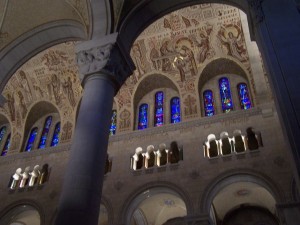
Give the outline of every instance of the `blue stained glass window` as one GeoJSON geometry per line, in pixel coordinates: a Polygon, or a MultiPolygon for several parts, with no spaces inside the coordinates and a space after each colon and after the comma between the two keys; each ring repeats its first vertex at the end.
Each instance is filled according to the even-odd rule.
{"type": "Polygon", "coordinates": [[[3,138],[5,135],[7,130],[6,126],[2,126],[4,127],[1,127],[0,132],[0,145],[2,142],[3,138]]]}
{"type": "Polygon", "coordinates": [[[251,108],[251,102],[247,86],[245,83],[239,83],[237,86],[238,92],[240,103],[241,109],[246,109],[244,110],[251,108]]]}
{"type": "Polygon", "coordinates": [[[213,92],[210,90],[206,90],[203,92],[204,106],[205,116],[211,116],[215,115],[214,102],[213,92]]]}
{"type": "Polygon", "coordinates": [[[35,128],[34,128],[31,130],[29,138],[27,144],[25,151],[31,151],[34,145],[35,139],[37,135],[38,129],[36,126],[35,128]]]}
{"type": "Polygon", "coordinates": [[[116,110],[112,110],[112,114],[111,121],[110,131],[109,134],[111,135],[115,135],[117,126],[117,112],[116,110]]]}
{"type": "Polygon", "coordinates": [[[3,150],[1,154],[1,156],[5,156],[7,154],[10,144],[11,134],[9,134],[6,140],[3,150]]]}
{"type": "Polygon", "coordinates": [[[231,94],[230,86],[228,78],[224,77],[219,80],[220,95],[221,97],[222,108],[223,112],[227,112],[226,113],[232,110],[233,110],[233,104],[231,94]]]}
{"type": "Polygon", "coordinates": [[[148,122],[148,104],[143,104],[142,105],[141,104],[139,108],[139,112],[138,129],[141,130],[147,128],[148,122]]]}
{"type": "Polygon", "coordinates": [[[171,123],[176,123],[180,122],[181,118],[180,113],[180,101],[179,97],[173,97],[170,102],[171,108],[171,123]]]}
{"type": "Polygon", "coordinates": [[[52,116],[48,116],[46,119],[43,130],[40,141],[38,148],[40,149],[41,148],[45,148],[46,146],[47,137],[49,132],[50,127],[52,122],[52,116]]]}
{"type": "Polygon", "coordinates": [[[162,126],[164,122],[164,111],[163,107],[164,99],[164,93],[162,91],[155,93],[155,120],[154,125],[157,126],[162,126]]]}
{"type": "Polygon", "coordinates": [[[52,139],[51,143],[51,147],[57,146],[59,142],[60,126],[60,122],[58,122],[55,126],[55,128],[52,139]]]}

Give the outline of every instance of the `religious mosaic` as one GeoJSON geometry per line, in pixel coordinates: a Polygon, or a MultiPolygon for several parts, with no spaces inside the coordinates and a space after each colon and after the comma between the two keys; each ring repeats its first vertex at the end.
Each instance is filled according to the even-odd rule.
{"type": "MultiPolygon", "coordinates": [[[[51,103],[59,109],[61,121],[67,121],[71,118],[75,118],[78,103],[81,98],[82,93],[82,89],[78,75],[78,69],[75,61],[74,42],[70,42],[58,45],[40,53],[26,63],[13,75],[8,83],[5,87],[2,95],[6,98],[6,102],[1,110],[10,119],[13,132],[22,129],[29,111],[34,104],[41,101],[46,101],[51,103]]],[[[72,126],[71,122],[68,122],[62,125],[63,129],[62,142],[71,139],[72,130],[72,126]]]]}
{"type": "MultiPolygon", "coordinates": [[[[187,7],[173,12],[161,18],[144,30],[134,43],[131,50],[131,56],[135,64],[136,68],[132,76],[129,77],[117,96],[120,108],[126,107],[130,107],[134,88],[144,76],[155,73],[163,74],[169,77],[176,82],[183,97],[183,116],[186,118],[195,117],[198,113],[196,103],[198,77],[205,66],[212,61],[220,57],[230,59],[243,66],[249,74],[250,83],[253,85],[248,53],[246,47],[239,10],[237,8],[226,5],[214,4],[203,4],[187,7]]],[[[212,107],[212,103],[208,103],[212,107]]]]}

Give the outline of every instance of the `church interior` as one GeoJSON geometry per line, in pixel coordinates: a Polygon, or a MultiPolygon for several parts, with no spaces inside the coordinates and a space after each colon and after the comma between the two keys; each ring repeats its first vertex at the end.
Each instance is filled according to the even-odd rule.
{"type": "Polygon", "coordinates": [[[230,225],[295,225],[300,223],[299,203],[300,95],[297,85],[299,81],[300,33],[299,3],[294,0],[225,0],[221,1],[183,0],[166,1],[156,0],[88,0],[16,1],[2,0],[0,6],[0,225],[230,225]]]}

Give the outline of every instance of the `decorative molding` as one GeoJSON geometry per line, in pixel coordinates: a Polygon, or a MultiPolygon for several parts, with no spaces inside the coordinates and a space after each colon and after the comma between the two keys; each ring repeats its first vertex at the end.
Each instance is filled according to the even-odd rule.
{"type": "Polygon", "coordinates": [[[254,23],[256,24],[260,23],[264,20],[264,16],[261,4],[264,0],[248,0],[249,5],[251,10],[251,15],[254,23]]]}
{"type": "Polygon", "coordinates": [[[76,46],[77,62],[79,67],[80,77],[82,80],[89,75],[97,73],[109,75],[118,83],[119,87],[124,83],[127,78],[131,75],[134,69],[134,65],[131,59],[129,54],[125,52],[121,42],[117,38],[119,34],[115,33],[106,36],[100,40],[91,40],[80,44],[76,46]]]}

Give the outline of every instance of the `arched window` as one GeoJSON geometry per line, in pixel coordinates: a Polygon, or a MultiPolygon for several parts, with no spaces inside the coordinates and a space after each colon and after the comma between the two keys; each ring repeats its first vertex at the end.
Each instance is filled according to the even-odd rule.
{"type": "Polygon", "coordinates": [[[39,147],[38,145],[39,150],[41,148],[45,148],[46,146],[47,137],[49,132],[50,127],[52,122],[52,116],[48,116],[46,119],[43,130],[40,140],[39,147]]]}
{"type": "Polygon", "coordinates": [[[31,151],[34,145],[35,140],[38,130],[38,128],[36,127],[32,129],[30,133],[30,136],[29,136],[27,144],[25,150],[26,152],[31,151]]]}
{"type": "Polygon", "coordinates": [[[219,86],[221,99],[222,109],[223,112],[228,112],[232,110],[233,109],[233,105],[232,100],[230,86],[228,78],[224,77],[223,77],[219,79],[219,86]]]}
{"type": "Polygon", "coordinates": [[[4,144],[3,150],[1,154],[1,156],[5,156],[7,154],[10,144],[10,142],[11,134],[9,134],[6,139],[5,146],[4,144]]]}
{"type": "Polygon", "coordinates": [[[52,139],[51,143],[51,147],[57,146],[59,142],[60,126],[60,122],[58,122],[55,126],[55,128],[52,139]]]}
{"type": "Polygon", "coordinates": [[[180,113],[180,101],[179,97],[173,97],[170,102],[171,108],[170,106],[171,110],[171,123],[176,123],[180,122],[181,118],[180,113]]]}
{"type": "Polygon", "coordinates": [[[5,127],[4,125],[2,128],[1,126],[0,133],[0,146],[1,144],[3,139],[6,133],[7,129],[6,125],[5,127]]]}
{"type": "Polygon", "coordinates": [[[109,134],[111,135],[115,135],[116,131],[117,123],[117,112],[116,110],[112,110],[112,113],[111,122],[109,134]]]}
{"type": "Polygon", "coordinates": [[[214,102],[213,92],[210,90],[206,90],[203,92],[203,96],[204,108],[205,116],[211,116],[215,115],[214,102]]]}
{"type": "Polygon", "coordinates": [[[155,119],[154,126],[162,126],[164,122],[164,111],[163,107],[164,99],[164,93],[161,91],[160,91],[155,94],[155,119]]]}
{"type": "Polygon", "coordinates": [[[237,86],[238,92],[240,103],[241,109],[246,109],[244,110],[251,108],[251,102],[247,86],[245,83],[239,83],[237,86]]]}
{"type": "Polygon", "coordinates": [[[142,105],[141,104],[139,108],[139,112],[138,129],[141,130],[147,128],[148,124],[148,104],[143,104],[142,105]]]}

